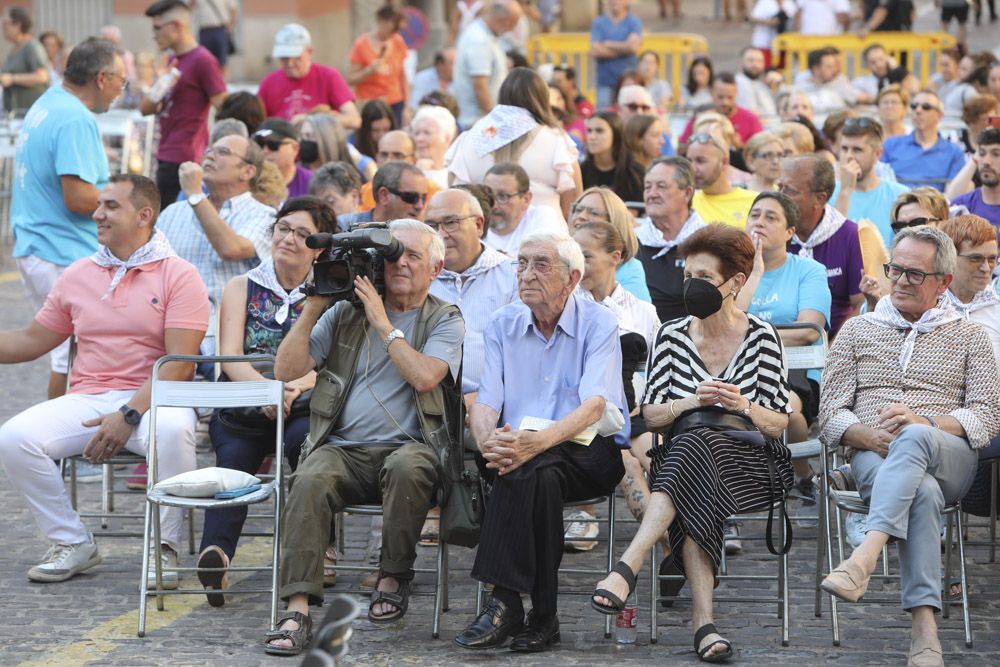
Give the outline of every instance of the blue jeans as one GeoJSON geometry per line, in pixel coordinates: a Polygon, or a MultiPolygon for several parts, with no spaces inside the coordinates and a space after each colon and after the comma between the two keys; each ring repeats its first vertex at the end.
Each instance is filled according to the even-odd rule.
{"type": "MultiPolygon", "coordinates": [[[[217,412],[210,421],[209,432],[216,455],[216,466],[244,471],[249,474],[255,474],[265,458],[274,452],[274,428],[265,429],[252,436],[232,432],[221,423],[217,412]]],[[[201,549],[213,545],[219,546],[232,560],[248,511],[247,505],[222,509],[206,510],[201,549]]],[[[288,456],[293,471],[298,462],[298,451],[309,429],[309,416],[288,420],[285,424],[284,445],[286,456],[293,453],[288,450],[295,449],[294,457],[288,456]]],[[[277,460],[274,465],[282,465],[277,460]]]]}

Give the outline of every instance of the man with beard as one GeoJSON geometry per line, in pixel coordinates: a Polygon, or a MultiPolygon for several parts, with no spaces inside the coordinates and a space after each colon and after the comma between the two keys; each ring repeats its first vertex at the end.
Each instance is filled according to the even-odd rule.
{"type": "Polygon", "coordinates": [[[566,232],[566,226],[554,209],[547,206],[533,206],[529,178],[526,171],[519,164],[503,163],[491,166],[484,179],[484,183],[493,190],[495,201],[491,214],[490,228],[485,238],[486,244],[494,249],[511,257],[516,257],[521,241],[526,235],[538,232],[566,232]]]}
{"type": "Polygon", "coordinates": [[[694,174],[694,183],[697,189],[692,200],[692,206],[706,222],[720,222],[743,229],[749,211],[757,193],[747,190],[733,187],[729,179],[728,169],[730,152],[729,147],[724,140],[710,133],[701,132],[688,137],[687,156],[692,165],[694,174]]]}
{"type": "Polygon", "coordinates": [[[982,186],[953,199],[951,204],[965,206],[970,213],[983,217],[996,227],[1000,227],[1000,128],[990,128],[983,131],[978,137],[978,148],[972,159],[976,164],[979,177],[982,186]]]}
{"type": "MultiPolygon", "coordinates": [[[[715,110],[729,119],[733,125],[739,139],[737,147],[742,147],[751,136],[763,130],[760,120],[752,111],[737,105],[737,84],[734,75],[729,72],[719,72],[715,77],[712,86],[712,99],[715,110]]],[[[679,142],[685,144],[693,130],[694,117],[692,116],[680,137],[679,142]]]]}
{"type": "Polygon", "coordinates": [[[735,76],[737,90],[736,99],[736,104],[740,107],[744,108],[759,116],[763,115],[770,116],[776,115],[776,107],[770,90],[764,82],[762,78],[765,68],[765,54],[759,47],[747,46],[741,52],[740,70],[735,76]]]}

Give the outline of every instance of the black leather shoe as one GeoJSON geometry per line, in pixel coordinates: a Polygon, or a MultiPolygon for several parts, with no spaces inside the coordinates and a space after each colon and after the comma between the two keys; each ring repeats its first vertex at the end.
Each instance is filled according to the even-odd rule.
{"type": "Polygon", "coordinates": [[[528,615],[528,625],[524,630],[514,636],[509,647],[511,651],[520,652],[542,652],[559,643],[560,639],[559,621],[557,615],[541,618],[532,610],[528,615]]]}
{"type": "Polygon", "coordinates": [[[502,646],[508,638],[522,630],[524,617],[523,610],[511,610],[502,601],[491,597],[482,613],[461,633],[454,639],[455,643],[464,648],[475,649],[483,649],[494,648],[502,646]]]}

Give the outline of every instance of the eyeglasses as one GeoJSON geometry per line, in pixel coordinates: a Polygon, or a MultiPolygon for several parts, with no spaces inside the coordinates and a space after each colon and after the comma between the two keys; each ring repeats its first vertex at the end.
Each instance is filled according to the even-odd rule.
{"type": "Polygon", "coordinates": [[[256,137],[255,135],[254,140],[258,146],[273,152],[280,150],[281,146],[293,142],[289,139],[266,139],[262,137],[256,137]]]}
{"type": "Polygon", "coordinates": [[[177,23],[176,19],[175,20],[167,21],[159,24],[154,23],[152,27],[154,32],[155,33],[160,31],[171,24],[177,23]]]}
{"type": "Polygon", "coordinates": [[[230,149],[224,146],[209,146],[204,149],[204,154],[208,154],[213,153],[219,156],[226,157],[234,157],[248,164],[251,164],[246,158],[236,153],[230,149]]]}
{"type": "Polygon", "coordinates": [[[844,124],[844,130],[852,130],[856,129],[865,130],[872,128],[874,132],[881,139],[883,135],[883,130],[881,124],[869,117],[862,117],[858,118],[849,118],[844,124]]]}
{"type": "Polygon", "coordinates": [[[427,193],[420,193],[413,191],[402,191],[387,187],[386,188],[389,192],[398,197],[405,203],[413,205],[420,203],[421,205],[425,203],[427,199],[427,193]]]}
{"type": "Polygon", "coordinates": [[[109,78],[114,78],[116,77],[121,79],[123,87],[125,90],[128,86],[127,74],[108,71],[103,71],[104,75],[109,78]]]}
{"type": "Polygon", "coordinates": [[[728,150],[724,148],[715,137],[708,133],[701,132],[693,134],[688,138],[687,143],[688,145],[695,144],[710,144],[714,146],[724,153],[728,153],[728,150]]]}
{"type": "Polygon", "coordinates": [[[494,191],[494,198],[497,203],[503,205],[507,204],[512,198],[521,196],[525,195],[528,191],[520,191],[512,193],[505,193],[494,191]]]}
{"type": "Polygon", "coordinates": [[[764,153],[754,153],[753,156],[755,159],[771,161],[769,160],[776,160],[780,159],[785,156],[784,152],[766,152],[764,153]]]}
{"type": "Polygon", "coordinates": [[[521,274],[530,268],[538,275],[547,275],[557,266],[562,266],[568,268],[568,264],[560,262],[554,263],[546,259],[535,259],[530,261],[523,259],[519,259],[516,268],[518,274],[521,274]]]}
{"type": "Polygon", "coordinates": [[[400,152],[396,152],[378,151],[376,156],[379,161],[393,160],[402,161],[413,159],[413,154],[407,154],[400,152]]]}
{"type": "Polygon", "coordinates": [[[623,105],[633,113],[641,111],[646,112],[650,111],[653,108],[647,104],[633,103],[628,103],[623,105]]]}
{"type": "Polygon", "coordinates": [[[928,102],[920,103],[914,102],[910,104],[910,110],[915,110],[919,108],[926,112],[933,110],[940,111],[939,107],[928,102]]]}
{"type": "Polygon", "coordinates": [[[605,213],[595,208],[583,206],[579,204],[573,204],[570,210],[571,216],[585,215],[589,218],[593,218],[605,221],[609,221],[609,216],[605,213]]]}
{"type": "Polygon", "coordinates": [[[922,226],[934,222],[940,222],[940,218],[928,217],[917,217],[907,221],[894,221],[890,223],[891,228],[897,233],[903,229],[910,227],[922,226]]]}
{"type": "Polygon", "coordinates": [[[958,257],[962,258],[974,266],[979,266],[986,262],[989,267],[995,267],[1000,259],[997,255],[986,256],[977,254],[967,255],[959,254],[958,257]]]}
{"type": "Polygon", "coordinates": [[[437,220],[425,220],[425,224],[436,231],[440,231],[442,229],[449,234],[451,234],[457,231],[462,221],[471,218],[478,217],[473,214],[462,216],[453,216],[437,220]]]}
{"type": "Polygon", "coordinates": [[[284,222],[278,222],[273,225],[272,232],[274,235],[280,238],[285,238],[289,233],[293,233],[296,240],[305,243],[306,239],[314,233],[301,228],[296,228],[284,222]]]}
{"type": "Polygon", "coordinates": [[[892,281],[897,281],[905,274],[907,284],[914,286],[918,286],[922,284],[928,276],[935,275],[944,275],[939,272],[926,272],[915,269],[907,269],[893,263],[888,263],[883,265],[884,273],[887,278],[892,281]]]}

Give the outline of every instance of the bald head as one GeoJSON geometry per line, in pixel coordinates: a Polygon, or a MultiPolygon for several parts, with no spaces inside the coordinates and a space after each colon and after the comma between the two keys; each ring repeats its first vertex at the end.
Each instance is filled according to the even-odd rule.
{"type": "Polygon", "coordinates": [[[416,147],[413,139],[407,132],[400,130],[394,130],[386,133],[381,137],[378,143],[376,158],[376,163],[381,166],[385,161],[402,161],[414,164],[416,159],[415,154],[416,147]]]}

